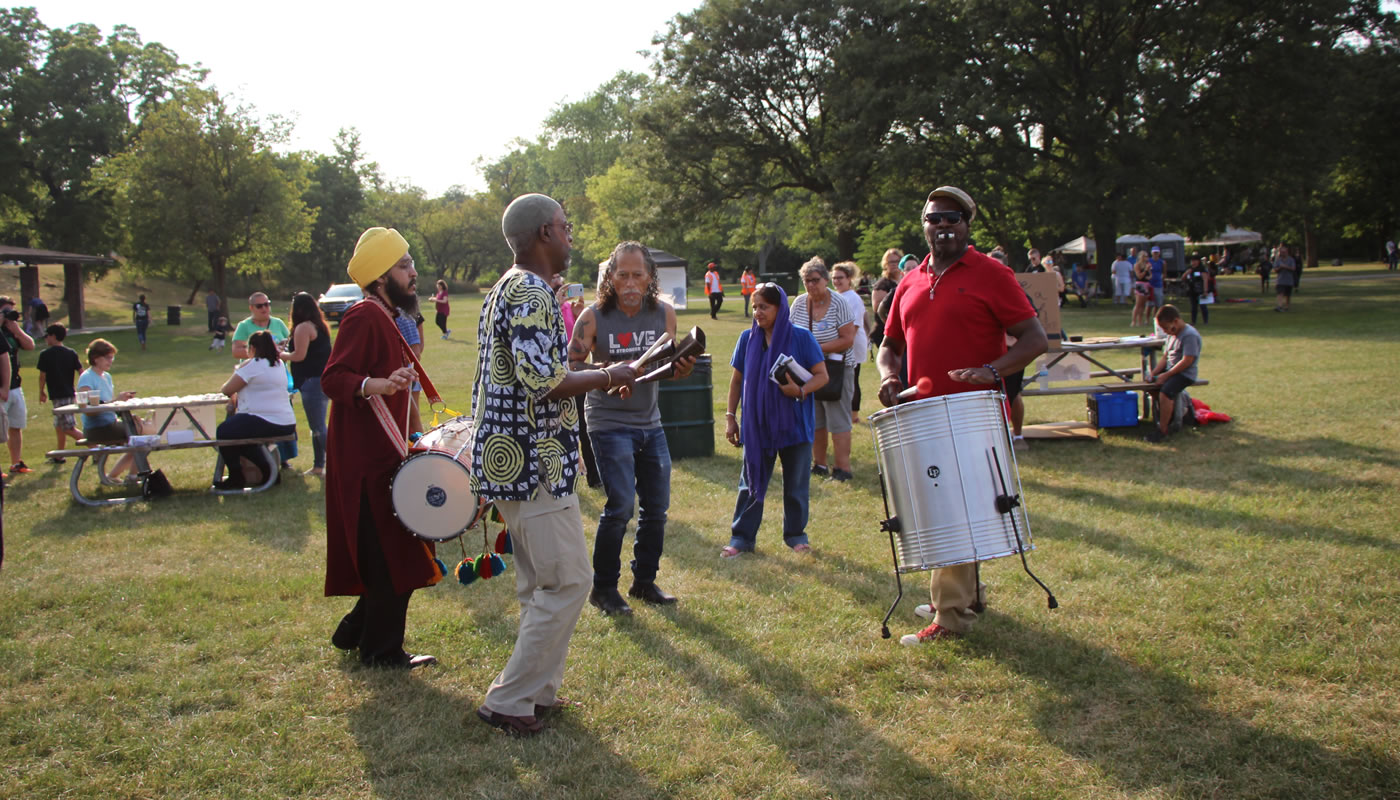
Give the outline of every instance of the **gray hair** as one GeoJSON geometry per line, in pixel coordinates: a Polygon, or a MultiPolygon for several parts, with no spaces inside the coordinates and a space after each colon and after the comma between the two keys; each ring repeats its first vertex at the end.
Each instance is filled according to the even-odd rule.
{"type": "Polygon", "coordinates": [[[539,228],[553,221],[556,211],[562,210],[562,206],[552,198],[542,194],[533,193],[519,196],[509,204],[502,217],[502,232],[513,253],[518,255],[530,247],[538,235],[539,228]]]}
{"type": "Polygon", "coordinates": [[[657,308],[659,293],[659,283],[658,268],[653,257],[647,247],[636,241],[623,241],[615,247],[608,259],[597,289],[598,303],[601,311],[609,311],[617,307],[617,294],[612,279],[620,257],[628,253],[638,252],[642,256],[649,280],[643,303],[648,310],[657,308]]]}
{"type": "Polygon", "coordinates": [[[804,281],[810,275],[815,274],[829,282],[830,278],[827,268],[823,260],[818,256],[814,256],[802,265],[799,272],[800,276],[804,281]]]}

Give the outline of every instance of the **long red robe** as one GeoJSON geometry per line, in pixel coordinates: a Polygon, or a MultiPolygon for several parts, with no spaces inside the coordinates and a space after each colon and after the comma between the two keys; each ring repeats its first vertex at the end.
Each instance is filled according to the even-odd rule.
{"type": "MultiPolygon", "coordinates": [[[[388,316],[370,300],[355,304],[344,316],[320,385],[331,402],[327,441],[326,482],[327,553],[326,596],[364,594],[358,563],[358,528],[361,497],[367,497],[396,593],[429,586],[436,576],[433,545],[410,534],[391,512],[390,481],[401,460],[397,451],[377,420],[367,399],[355,395],[365,377],[384,378],[407,363],[402,336],[388,316]]],[[[401,391],[383,398],[395,420],[405,420],[410,392],[401,391]]]]}

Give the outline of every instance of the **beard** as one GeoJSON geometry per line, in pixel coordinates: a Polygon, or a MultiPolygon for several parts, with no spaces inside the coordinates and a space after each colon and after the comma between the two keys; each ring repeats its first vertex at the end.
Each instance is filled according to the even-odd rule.
{"type": "Polygon", "coordinates": [[[400,286],[390,277],[386,277],[384,284],[385,293],[390,304],[411,315],[416,314],[418,310],[419,299],[416,293],[416,281],[412,281],[406,286],[400,286]]]}
{"type": "Polygon", "coordinates": [[[941,231],[934,234],[930,243],[933,253],[942,260],[958,256],[967,248],[967,235],[960,235],[954,231],[941,231]],[[950,234],[945,236],[944,233],[950,234]]]}

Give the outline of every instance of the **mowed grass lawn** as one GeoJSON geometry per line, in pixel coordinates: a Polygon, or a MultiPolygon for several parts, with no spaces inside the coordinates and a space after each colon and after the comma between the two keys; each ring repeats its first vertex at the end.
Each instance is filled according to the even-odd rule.
{"type": "MultiPolygon", "coordinates": [[[[323,598],[324,529],[322,484],[295,474],[264,495],[221,499],[204,495],[213,455],[189,450],[156,457],[179,491],[171,499],[119,508],[85,509],[69,499],[66,469],[39,464],[51,441],[49,407],[38,405],[31,353],[23,358],[31,415],[24,454],[36,473],[13,477],[5,494],[6,562],[0,576],[0,798],[544,797],[621,798],[1379,798],[1400,796],[1400,542],[1397,528],[1400,280],[1372,270],[1311,270],[1290,314],[1272,313],[1272,299],[1217,306],[1205,334],[1200,398],[1236,419],[1150,446],[1137,431],[1108,431],[1100,441],[1037,443],[1019,462],[1037,548],[1030,563],[1061,600],[1055,612],[1012,558],[985,565],[992,607],[971,637],[912,649],[878,635],[895,587],[868,424],[856,428],[853,483],[814,483],[809,557],[786,550],[771,505],[753,557],[721,561],[741,460],[716,427],[714,457],[676,462],[662,586],[680,596],[680,605],[612,620],[587,607],[572,642],[564,693],[581,702],[534,740],[512,741],[474,719],[485,688],[508,657],[517,627],[514,575],[418,591],[409,610],[409,648],[439,656],[441,665],[409,675],[364,670],[328,642],[348,598],[323,598]]],[[[216,390],[232,368],[231,356],[208,353],[200,313],[192,325],[153,327],[149,352],[139,352],[132,332],[117,333],[116,386],[160,396],[216,390]]],[[[468,409],[479,298],[455,297],[451,341],[429,334],[425,362],[453,408],[468,409]]],[[[731,297],[716,324],[695,302],[679,323],[705,327],[715,359],[715,419],[722,420],[728,358],[744,321],[731,297]]],[[[1102,301],[1090,309],[1066,308],[1066,328],[1077,335],[1129,334],[1127,309],[1102,301]]],[[[1029,421],[1084,419],[1082,397],[1030,399],[1029,421]]],[[[896,636],[922,626],[912,612],[928,583],[917,573],[892,621],[896,636]]],[[[1259,298],[1257,278],[1222,279],[1224,296],[1259,298]]],[[[581,490],[589,541],[603,496],[581,490]]],[[[861,375],[870,412],[876,378],[870,366],[861,375]]],[[[454,542],[439,549],[449,565],[462,557],[454,542]]],[[[310,466],[305,427],[299,466],[310,466]]]]}

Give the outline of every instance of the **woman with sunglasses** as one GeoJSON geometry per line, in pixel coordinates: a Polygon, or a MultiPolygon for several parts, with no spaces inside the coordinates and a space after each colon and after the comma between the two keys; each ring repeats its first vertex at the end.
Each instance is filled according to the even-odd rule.
{"type": "Polygon", "coordinates": [[[784,508],[783,533],[785,543],[796,552],[805,553],[811,549],[805,529],[808,517],[811,454],[815,423],[813,393],[827,383],[824,354],[810,331],[791,325],[786,293],[775,283],[758,284],[753,295],[753,325],[741,334],[731,361],[733,368],[726,411],[726,439],[735,447],[743,446],[743,465],[729,544],[722,549],[721,556],[728,559],[753,550],[762,519],[764,500],[776,459],[782,463],[784,508]],[[800,384],[791,369],[795,365],[811,376],[800,384]]]}
{"type": "Polygon", "coordinates": [[[843,482],[852,479],[850,456],[852,423],[850,411],[854,388],[854,360],[852,352],[856,336],[856,310],[851,308],[843,298],[829,289],[829,272],[820,258],[814,257],[801,267],[800,274],[807,291],[793,301],[791,308],[792,325],[811,331],[828,360],[837,366],[827,368],[834,382],[838,370],[840,374],[839,397],[829,400],[817,398],[815,416],[816,431],[813,446],[813,474],[843,482]],[[827,435],[829,431],[834,453],[832,469],[827,466],[827,435]]]}

